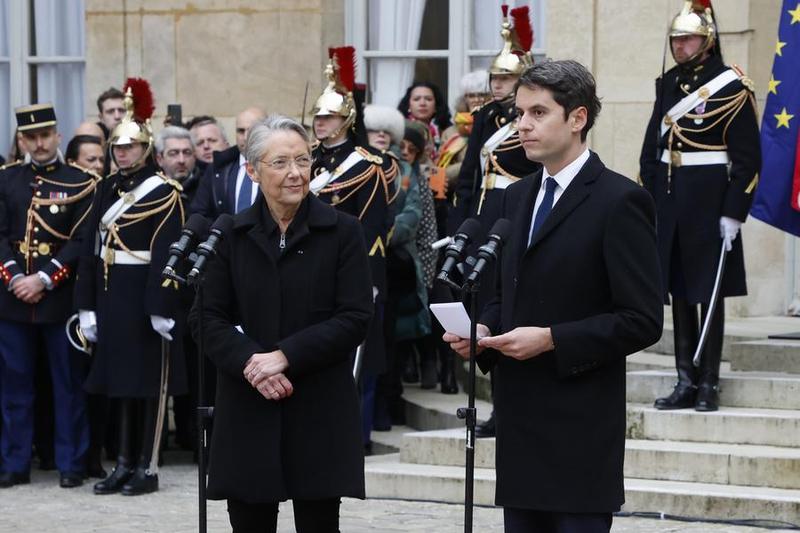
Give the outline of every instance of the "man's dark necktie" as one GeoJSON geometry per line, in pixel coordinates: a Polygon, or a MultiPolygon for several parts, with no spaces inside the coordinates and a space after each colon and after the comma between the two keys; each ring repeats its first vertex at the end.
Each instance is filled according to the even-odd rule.
{"type": "Polygon", "coordinates": [[[529,245],[551,211],[553,206],[555,189],[557,185],[557,183],[554,178],[548,177],[545,181],[545,193],[542,201],[535,215],[528,242],[529,245]]]}
{"type": "Polygon", "coordinates": [[[247,208],[252,204],[252,191],[253,183],[249,176],[245,172],[238,193],[238,198],[236,204],[236,214],[247,208]]]}

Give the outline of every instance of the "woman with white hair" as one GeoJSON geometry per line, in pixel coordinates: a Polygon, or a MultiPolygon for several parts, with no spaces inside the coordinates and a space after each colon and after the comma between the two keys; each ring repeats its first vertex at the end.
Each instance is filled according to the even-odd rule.
{"type": "MultiPolygon", "coordinates": [[[[363,234],[358,220],[329,206],[309,192],[311,154],[308,134],[300,124],[286,117],[273,116],[251,127],[246,144],[247,173],[260,189],[264,198],[233,217],[232,228],[225,232],[216,256],[206,273],[203,340],[207,354],[217,367],[217,398],[208,485],[209,499],[227,499],[229,516],[234,533],[276,531],[279,502],[292,499],[296,531],[338,531],[340,497],[364,498],[364,463],[360,429],[358,395],[351,371],[352,354],[365,336],[373,308],[372,285],[363,234]]],[[[197,338],[198,308],[190,319],[197,338]]]]}

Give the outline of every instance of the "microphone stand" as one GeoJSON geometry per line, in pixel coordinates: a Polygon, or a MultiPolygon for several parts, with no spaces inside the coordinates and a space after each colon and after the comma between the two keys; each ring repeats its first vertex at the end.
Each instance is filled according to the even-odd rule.
{"type": "MultiPolygon", "coordinates": [[[[456,414],[459,419],[465,420],[466,431],[465,454],[465,500],[464,533],[472,533],[473,527],[475,449],[475,434],[477,418],[475,404],[476,369],[478,296],[480,287],[479,276],[473,281],[468,279],[461,285],[456,284],[444,273],[439,275],[437,279],[446,284],[462,295],[464,306],[469,309],[470,321],[470,335],[469,368],[467,385],[468,395],[468,406],[458,408],[456,414]]],[[[464,261],[470,264],[470,257],[464,261]]]]}
{"type": "Polygon", "coordinates": [[[161,273],[163,277],[174,280],[179,284],[185,286],[190,284],[194,285],[198,307],[198,327],[197,354],[198,376],[197,406],[196,411],[198,462],[198,525],[200,533],[207,533],[207,502],[206,449],[207,443],[208,421],[213,418],[214,407],[205,405],[205,370],[204,339],[204,277],[202,273],[191,281],[181,276],[172,268],[161,273]]]}

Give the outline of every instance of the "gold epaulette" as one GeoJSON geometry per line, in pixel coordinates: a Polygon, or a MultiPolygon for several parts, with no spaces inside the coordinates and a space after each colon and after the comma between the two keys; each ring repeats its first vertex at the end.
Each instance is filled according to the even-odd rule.
{"type": "Polygon", "coordinates": [[[355,147],[356,152],[360,155],[367,161],[374,164],[381,165],[383,164],[383,157],[379,155],[374,154],[365,148],[359,146],[355,147]]]}
{"type": "Polygon", "coordinates": [[[97,181],[101,181],[103,177],[93,171],[78,164],[74,162],[68,162],[68,165],[76,169],[93,177],[97,181]]]}
{"type": "Polygon", "coordinates": [[[741,82],[745,88],[752,92],[755,92],[755,84],[753,80],[747,76],[741,68],[737,64],[733,64],[731,68],[736,72],[741,82]]]}
{"type": "Polygon", "coordinates": [[[23,161],[10,161],[12,162],[8,162],[0,167],[0,171],[5,170],[9,168],[23,164],[23,161]]]}
{"type": "Polygon", "coordinates": [[[160,172],[156,172],[156,175],[163,179],[165,183],[169,185],[180,192],[184,191],[182,185],[176,180],[170,178],[162,172],[158,171],[160,172]]]}

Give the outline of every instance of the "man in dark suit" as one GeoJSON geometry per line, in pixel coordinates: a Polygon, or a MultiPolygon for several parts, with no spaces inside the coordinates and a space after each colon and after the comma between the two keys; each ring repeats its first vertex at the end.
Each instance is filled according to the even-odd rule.
{"type": "MultiPolygon", "coordinates": [[[[519,133],[528,158],[543,163],[541,172],[507,187],[502,214],[513,222],[514,230],[502,253],[497,297],[489,303],[480,318],[479,365],[484,372],[493,369],[496,377],[495,404],[497,424],[497,504],[505,507],[505,531],[546,532],[609,532],[613,514],[624,502],[623,471],[625,428],[625,356],[654,343],[660,337],[663,319],[659,265],[655,234],[655,207],[648,193],[634,182],[606,168],[597,155],[588,150],[585,139],[600,109],[593,76],[575,61],[552,61],[533,66],[520,75],[516,97],[519,133]]],[[[468,355],[468,341],[448,333],[444,337],[461,356],[468,355]]]]}
{"type": "Polygon", "coordinates": [[[213,220],[223,213],[236,214],[253,204],[259,193],[258,188],[253,186],[251,181],[246,179],[244,149],[247,133],[252,125],[266,118],[265,110],[257,107],[251,107],[242,111],[236,118],[236,146],[213,152],[213,156],[201,177],[196,193],[189,207],[189,213],[198,213],[213,220]]]}

